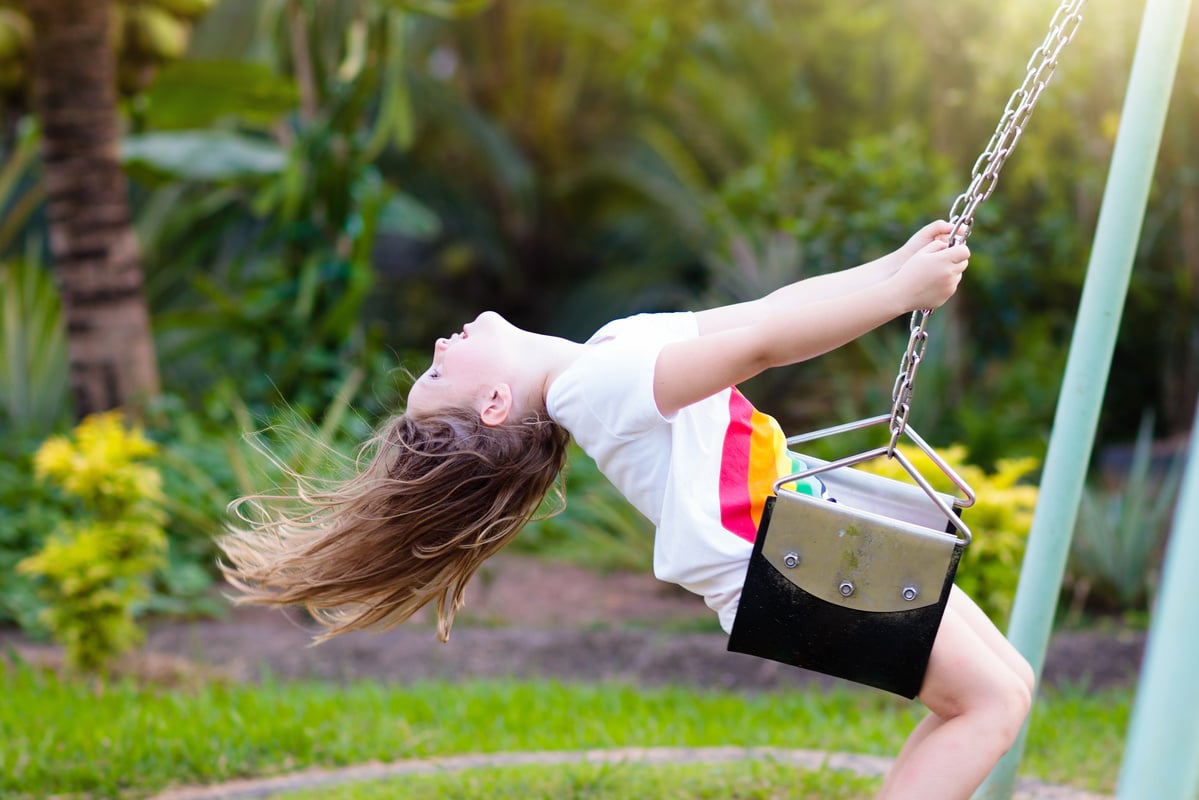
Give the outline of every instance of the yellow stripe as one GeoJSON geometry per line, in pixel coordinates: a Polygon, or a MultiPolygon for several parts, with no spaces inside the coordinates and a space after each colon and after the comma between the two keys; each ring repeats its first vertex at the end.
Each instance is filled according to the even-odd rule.
{"type": "Polygon", "coordinates": [[[751,515],[755,526],[759,524],[767,497],[772,494],[773,483],[782,475],[790,472],[790,464],[786,451],[785,436],[775,420],[771,417],[755,410],[751,419],[752,432],[750,443],[750,455],[748,475],[748,486],[751,503],[751,515]]]}

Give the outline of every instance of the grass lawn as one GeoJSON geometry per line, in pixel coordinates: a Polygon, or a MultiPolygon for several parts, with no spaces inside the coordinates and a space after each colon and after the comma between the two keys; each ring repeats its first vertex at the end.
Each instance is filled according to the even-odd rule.
{"type": "MultiPolygon", "coordinates": [[[[144,797],[169,786],[278,774],[315,766],[330,767],[440,755],[626,747],[699,746],[767,746],[817,749],[892,756],[920,715],[919,707],[870,691],[745,694],[684,689],[639,689],[623,685],[568,685],[549,682],[485,682],[396,686],[367,682],[344,685],[313,683],[202,684],[180,691],[118,683],[97,688],[25,666],[1,666],[0,683],[0,796],[144,797]]],[[[795,789],[796,768],[758,762],[704,766],[583,765],[470,770],[461,774],[403,777],[405,797],[647,797],[669,785],[671,797],[771,797],[780,785],[795,789]]],[[[1035,713],[1023,773],[1049,781],[1108,791],[1114,785],[1132,693],[1074,693],[1043,697],[1035,713]]],[[[825,770],[806,776],[813,797],[868,797],[871,781],[825,770]]],[[[389,797],[396,792],[385,783],[349,786],[337,794],[322,788],[320,797],[389,797]]]]}

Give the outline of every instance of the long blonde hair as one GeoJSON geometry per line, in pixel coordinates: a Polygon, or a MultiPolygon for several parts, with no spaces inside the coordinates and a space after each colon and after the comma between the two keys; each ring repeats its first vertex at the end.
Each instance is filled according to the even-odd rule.
{"type": "Polygon", "coordinates": [[[219,564],[229,582],[242,593],[235,602],[280,606],[301,604],[328,629],[317,642],[352,630],[392,628],[435,599],[439,640],[447,641],[454,616],[463,603],[465,586],[482,563],[506,544],[533,517],[548,492],[556,499],[552,514],[564,504],[560,478],[570,434],[543,414],[495,427],[481,423],[478,413],[466,408],[418,418],[400,414],[382,426],[364,448],[356,476],[322,489],[298,477],[295,494],[244,497],[230,506],[247,525],[232,531],[218,542],[228,561],[219,564]]]}

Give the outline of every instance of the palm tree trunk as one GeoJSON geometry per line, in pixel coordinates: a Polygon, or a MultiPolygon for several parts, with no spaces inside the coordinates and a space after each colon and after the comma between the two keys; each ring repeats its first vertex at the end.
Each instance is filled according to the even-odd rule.
{"type": "Polygon", "coordinates": [[[119,162],[119,130],[114,55],[109,38],[109,0],[24,0],[36,34],[32,60],[34,108],[41,125],[41,149],[48,204],[50,245],[67,325],[71,383],[77,416],[118,407],[134,410],[159,392],[159,380],[144,292],[139,248],[131,222],[126,181],[119,162]]]}

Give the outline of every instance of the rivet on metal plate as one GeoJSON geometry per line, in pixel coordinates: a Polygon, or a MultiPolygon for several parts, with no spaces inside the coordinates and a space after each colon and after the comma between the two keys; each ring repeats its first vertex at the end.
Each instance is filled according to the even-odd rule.
{"type": "Polygon", "coordinates": [[[909,586],[902,589],[902,596],[904,600],[910,602],[915,600],[918,596],[918,591],[915,587],[909,586]]]}
{"type": "Polygon", "coordinates": [[[798,554],[794,552],[789,552],[783,556],[783,564],[788,568],[795,568],[800,562],[800,558],[798,554]]]}
{"type": "Polygon", "coordinates": [[[855,588],[852,582],[847,581],[840,584],[839,589],[839,593],[844,597],[849,597],[855,592],[855,588]]]}

